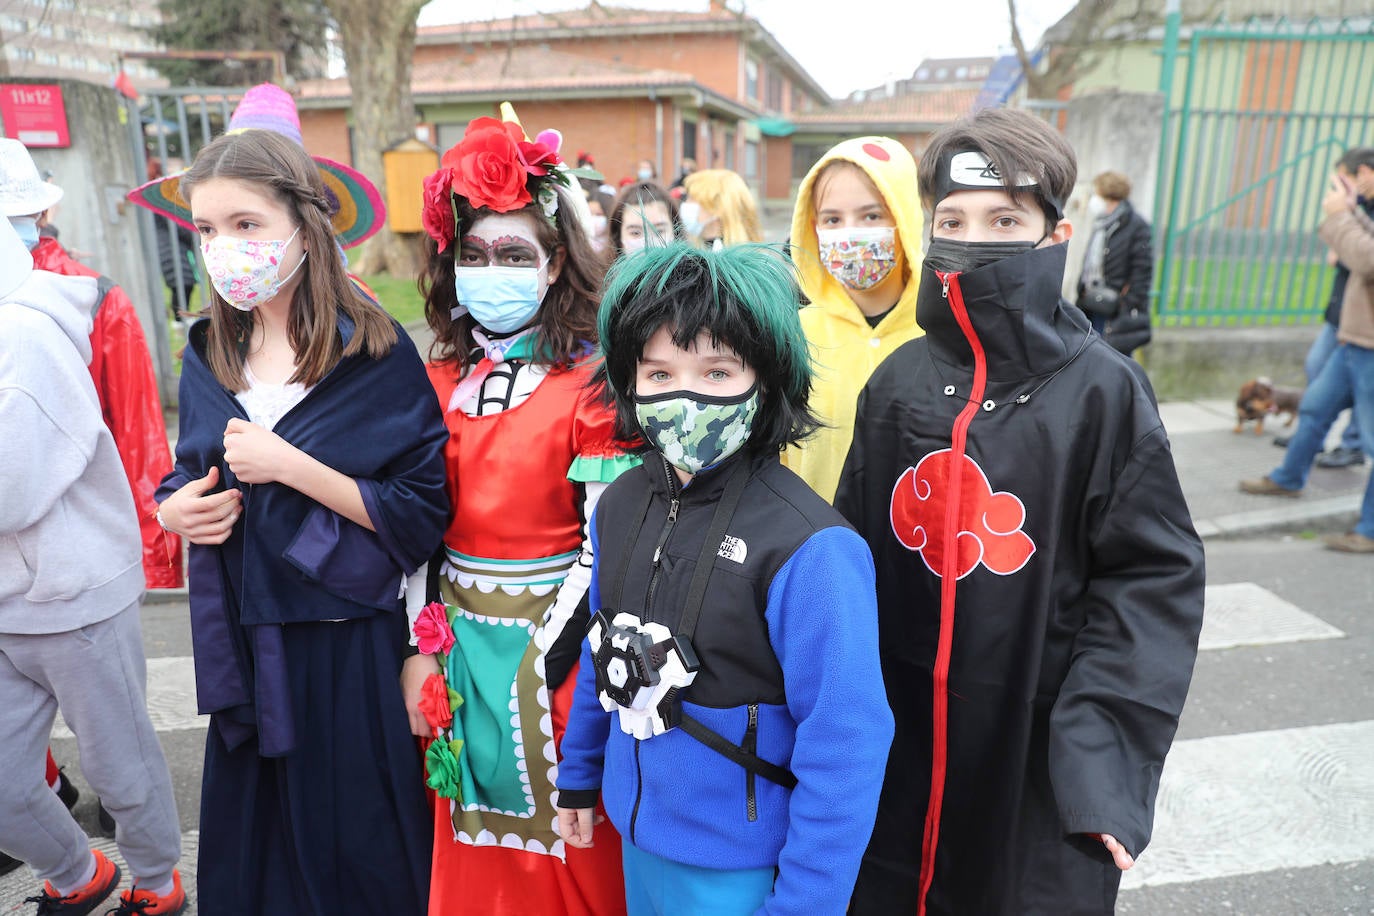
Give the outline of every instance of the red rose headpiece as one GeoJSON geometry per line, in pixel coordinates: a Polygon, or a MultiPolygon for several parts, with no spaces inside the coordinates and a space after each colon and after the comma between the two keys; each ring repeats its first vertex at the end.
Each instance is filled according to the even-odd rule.
{"type": "Polygon", "coordinates": [[[423,226],[443,253],[457,235],[455,196],[466,198],[473,208],[485,208],[497,213],[511,212],[538,200],[548,221],[554,223],[558,206],[555,184],[572,185],[572,176],[558,153],[563,138],[557,131],[545,130],[533,141],[528,140],[512,109],[507,102],[501,108],[505,121],[486,117],[475,119],[469,123],[463,140],[443,154],[439,169],[424,180],[423,226]]]}

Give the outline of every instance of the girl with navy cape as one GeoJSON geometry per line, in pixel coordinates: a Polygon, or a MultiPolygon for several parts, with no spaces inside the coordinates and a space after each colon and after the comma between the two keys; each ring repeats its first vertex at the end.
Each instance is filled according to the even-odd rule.
{"type": "Polygon", "coordinates": [[[189,539],[190,599],[199,711],[211,716],[203,775],[198,903],[201,914],[422,913],[428,896],[430,834],[418,752],[410,733],[399,677],[408,639],[402,596],[405,580],[439,545],[448,511],[443,456],[446,433],[423,364],[401,327],[349,282],[330,224],[332,201],[314,163],[298,145],[270,131],[251,129],[220,137],[205,148],[182,179],[215,292],[209,318],[193,325],[184,355],[176,465],[158,492],[163,526],[189,539]]]}

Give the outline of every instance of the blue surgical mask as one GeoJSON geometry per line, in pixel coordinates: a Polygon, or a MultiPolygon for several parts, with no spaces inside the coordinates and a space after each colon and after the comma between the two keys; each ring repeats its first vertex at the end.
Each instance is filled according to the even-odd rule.
{"type": "Polygon", "coordinates": [[[528,325],[537,315],[543,296],[540,289],[539,274],[544,265],[537,268],[492,266],[455,268],[455,288],[458,301],[481,327],[496,334],[510,333],[528,325]]]}
{"type": "Polygon", "coordinates": [[[36,217],[25,216],[23,217],[9,217],[10,222],[19,237],[29,251],[34,251],[40,240],[40,235],[36,217]]]}

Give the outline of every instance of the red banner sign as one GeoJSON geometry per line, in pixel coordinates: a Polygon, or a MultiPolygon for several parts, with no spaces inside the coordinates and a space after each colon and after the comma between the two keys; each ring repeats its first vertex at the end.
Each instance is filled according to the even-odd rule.
{"type": "Polygon", "coordinates": [[[28,147],[70,147],[69,129],[61,87],[54,84],[16,84],[0,83],[0,118],[6,136],[18,140],[28,147]]]}

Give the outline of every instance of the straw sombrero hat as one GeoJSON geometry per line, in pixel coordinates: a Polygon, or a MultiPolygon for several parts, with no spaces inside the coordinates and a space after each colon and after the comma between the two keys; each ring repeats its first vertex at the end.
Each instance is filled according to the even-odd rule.
{"type": "MultiPolygon", "coordinates": [[[[344,248],[355,246],[373,235],[381,228],[386,216],[385,206],[375,185],[358,171],[326,157],[312,156],[331,202],[338,205],[331,218],[336,236],[344,248]]],[[[304,146],[294,98],[285,90],[272,84],[261,84],[248,90],[232,113],[226,133],[233,133],[249,129],[271,130],[304,146]]],[[[128,199],[195,231],[188,202],[180,194],[179,185],[184,171],[151,181],[129,192],[128,199]]]]}

